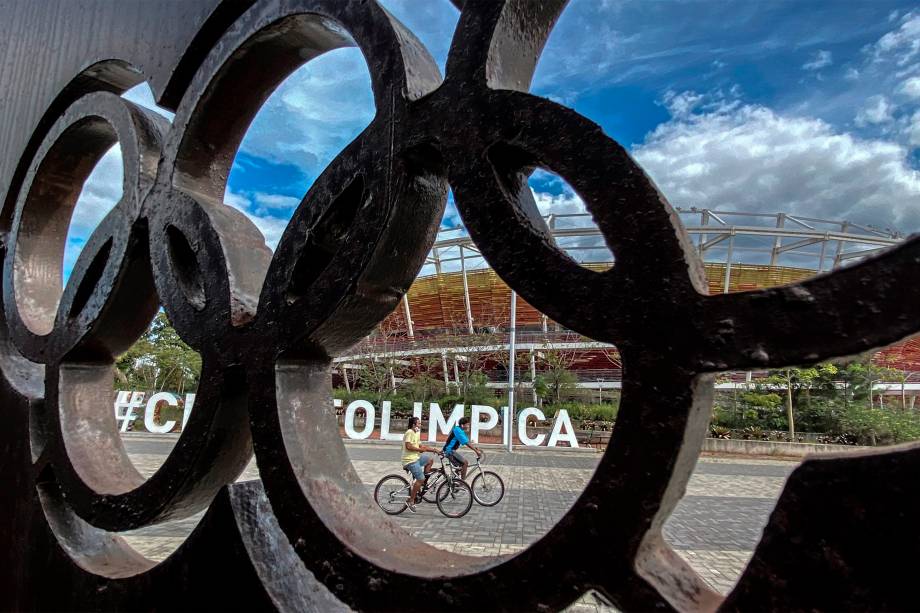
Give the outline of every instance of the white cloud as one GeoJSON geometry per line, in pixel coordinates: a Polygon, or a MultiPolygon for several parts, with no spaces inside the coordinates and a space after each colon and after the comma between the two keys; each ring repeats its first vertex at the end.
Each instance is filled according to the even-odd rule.
{"type": "Polygon", "coordinates": [[[261,215],[251,212],[248,208],[251,204],[251,200],[243,195],[226,190],[224,198],[224,203],[237,209],[246,215],[255,225],[262,234],[268,247],[274,251],[289,221],[265,215],[261,215]]]}
{"type": "Polygon", "coordinates": [[[920,99],[920,77],[915,76],[905,80],[899,88],[898,92],[908,97],[915,99],[920,99]]]}
{"type": "Polygon", "coordinates": [[[122,195],[123,171],[121,149],[117,144],[109,150],[99,161],[84,183],[73,212],[68,230],[64,262],[64,273],[68,276],[84,244],[101,221],[118,202],[122,195]]]}
{"type": "Polygon", "coordinates": [[[261,193],[257,193],[253,195],[255,201],[262,209],[288,211],[297,207],[300,203],[302,199],[294,197],[281,195],[261,193]]]}
{"type": "Polygon", "coordinates": [[[672,116],[677,117],[687,117],[693,112],[695,108],[701,104],[703,96],[692,91],[686,91],[679,93],[669,91],[665,93],[663,100],[666,107],[672,116]]]}
{"type": "Polygon", "coordinates": [[[917,147],[920,147],[920,109],[911,116],[908,126],[907,131],[910,144],[917,147]]]}
{"type": "Polygon", "coordinates": [[[233,192],[228,188],[225,190],[224,203],[245,212],[251,206],[252,202],[249,198],[239,193],[233,192]]]}
{"type": "MultiPolygon", "coordinates": [[[[545,216],[551,215],[558,216],[588,213],[583,201],[568,185],[560,180],[555,183],[562,185],[562,192],[557,194],[531,190],[540,213],[545,216]]],[[[614,258],[601,235],[565,237],[556,237],[557,246],[565,251],[578,262],[610,262],[614,258]]],[[[589,228],[594,227],[593,221],[587,217],[563,217],[554,219],[552,225],[555,229],[574,228],[589,228]]]]}
{"type": "Polygon", "coordinates": [[[875,125],[890,123],[893,119],[892,113],[893,107],[885,96],[878,95],[870,98],[867,103],[856,115],[855,121],[858,126],[875,125]]]}
{"type": "Polygon", "coordinates": [[[802,65],[802,69],[813,71],[829,66],[833,64],[832,53],[826,50],[818,50],[809,61],[802,65]]]}
{"type": "Polygon", "coordinates": [[[448,197],[443,215],[439,227],[442,229],[449,229],[461,227],[463,226],[462,218],[456,206],[452,191],[449,191],[448,197]]]}
{"type": "Polygon", "coordinates": [[[273,251],[276,249],[282,235],[288,224],[287,221],[272,217],[266,216],[259,216],[243,211],[256,226],[262,234],[265,239],[266,245],[273,251]]]}
{"type": "Polygon", "coordinates": [[[459,18],[459,12],[449,0],[429,0],[422,2],[415,0],[381,0],[381,4],[417,37],[434,58],[443,76],[446,62],[453,33],[459,18]]]}
{"type": "Polygon", "coordinates": [[[686,207],[694,206],[756,212],[779,212],[887,226],[903,231],[920,230],[920,174],[908,165],[906,147],[890,141],[861,139],[838,131],[819,119],[782,116],[763,106],[747,105],[741,107],[685,117],[676,117],[661,125],[634,149],[634,155],[674,205],[686,207]]]}
{"type": "Polygon", "coordinates": [[[540,213],[545,216],[552,215],[560,215],[586,213],[585,205],[580,197],[569,189],[565,189],[562,194],[552,194],[544,192],[540,192],[532,190],[533,195],[540,213]]]}
{"type": "Polygon", "coordinates": [[[268,99],[254,119],[241,144],[241,149],[249,154],[280,163],[293,164],[312,177],[317,176],[334,157],[369,124],[375,113],[375,109],[367,66],[360,52],[353,47],[331,51],[310,62],[291,74],[268,99]]]}
{"type": "Polygon", "coordinates": [[[882,36],[874,45],[870,46],[869,51],[877,61],[892,59],[900,66],[905,66],[912,62],[920,52],[920,13],[912,12],[901,17],[898,28],[882,36]]]}

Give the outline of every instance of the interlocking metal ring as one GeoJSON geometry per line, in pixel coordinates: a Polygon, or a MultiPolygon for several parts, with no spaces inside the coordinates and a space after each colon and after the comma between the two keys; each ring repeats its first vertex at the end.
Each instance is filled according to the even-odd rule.
{"type": "MultiPolygon", "coordinates": [[[[708,425],[714,371],[751,366],[777,366],[852,353],[893,341],[918,330],[919,284],[889,282],[884,271],[912,271],[920,260],[917,237],[875,259],[793,286],[733,295],[705,296],[701,263],[665,197],[619,144],[575,111],[526,92],[542,48],[566,1],[465,0],[443,78],[421,42],[375,1],[277,0],[253,5],[217,35],[188,82],[172,124],[110,93],[94,92],[75,100],[45,134],[19,191],[3,265],[5,330],[0,330],[0,351],[11,347],[45,369],[44,401],[8,371],[5,378],[28,402],[36,496],[57,545],[49,556],[108,606],[131,608],[127,588],[183,576],[214,549],[227,553],[230,571],[252,591],[244,602],[279,608],[341,607],[419,610],[562,608],[590,589],[599,589],[622,608],[707,610],[744,605],[787,555],[776,543],[788,523],[772,526],[739,588],[724,603],[662,539],[661,527],[684,492],[708,425]],[[619,347],[625,362],[622,403],[610,446],[576,504],[545,536],[519,554],[481,559],[447,553],[412,538],[377,511],[349,460],[331,412],[330,360],[358,342],[394,309],[425,261],[446,202],[449,184],[474,242],[497,273],[531,304],[569,328],[619,347]],[[273,254],[246,215],[223,203],[227,175],[246,128],[271,91],[295,68],[328,50],[357,45],[368,63],[377,113],[368,127],[334,159],[305,195],[273,254]],[[203,369],[195,410],[167,462],[148,480],[131,465],[111,418],[111,364],[142,332],[161,304],[181,337],[202,355],[203,369]],[[526,184],[535,167],[559,173],[581,196],[617,260],[613,269],[600,273],[581,268],[554,244],[526,184]],[[83,178],[115,141],[123,148],[124,196],[91,236],[63,292],[60,267],[67,227],[83,178]],[[206,517],[183,547],[161,565],[144,559],[113,534],[206,510],[206,517]],[[263,485],[232,484],[255,452],[263,485]],[[841,313],[836,304],[855,295],[864,296],[872,308],[841,313]],[[764,311],[775,321],[763,327],[764,311]]],[[[916,466],[914,447],[847,461],[856,474],[881,458],[916,466]]],[[[834,460],[808,463],[845,482],[834,460]]],[[[776,517],[788,513],[793,495],[781,498],[776,517]]],[[[795,473],[789,490],[802,495],[795,473]]]]}

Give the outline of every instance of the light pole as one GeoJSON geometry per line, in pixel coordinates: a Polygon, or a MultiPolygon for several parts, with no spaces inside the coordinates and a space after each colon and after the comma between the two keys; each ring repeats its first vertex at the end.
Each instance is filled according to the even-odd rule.
{"type": "Polygon", "coordinates": [[[507,428],[508,432],[508,452],[513,451],[513,434],[514,412],[515,359],[516,325],[516,293],[513,289],[511,292],[511,311],[510,316],[511,326],[509,344],[509,373],[508,384],[509,388],[508,393],[508,424],[507,428]]]}

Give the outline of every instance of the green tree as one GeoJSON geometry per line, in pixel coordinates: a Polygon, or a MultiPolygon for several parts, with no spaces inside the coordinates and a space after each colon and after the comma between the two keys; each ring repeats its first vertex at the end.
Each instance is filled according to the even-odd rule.
{"type": "Polygon", "coordinates": [[[794,403],[794,395],[803,390],[809,390],[813,384],[819,377],[819,367],[812,367],[802,368],[790,367],[773,371],[768,378],[769,383],[785,388],[785,398],[788,429],[790,440],[794,440],[795,434],[794,403]]]}
{"type": "Polygon", "coordinates": [[[425,403],[439,398],[447,392],[442,379],[434,375],[441,359],[428,356],[417,360],[412,377],[403,387],[413,401],[425,403]]]}
{"type": "Polygon", "coordinates": [[[891,376],[890,370],[872,363],[870,358],[864,358],[860,360],[852,362],[846,366],[846,371],[849,379],[852,383],[852,390],[854,399],[857,398],[867,397],[869,402],[869,409],[874,408],[873,390],[873,386],[877,383],[886,379],[891,376]]]}
{"type": "Polygon", "coordinates": [[[354,363],[359,367],[355,370],[356,382],[358,386],[372,393],[378,403],[385,398],[395,392],[395,379],[401,376],[405,366],[402,362],[389,357],[378,357],[355,360],[354,363]]]}
{"type": "Polygon", "coordinates": [[[181,339],[162,310],[156,316],[143,336],[124,354],[116,361],[115,384],[117,389],[138,389],[148,391],[159,391],[168,390],[182,393],[197,386],[201,369],[201,357],[185,343],[181,339]]]}
{"type": "Polygon", "coordinates": [[[577,382],[577,376],[569,369],[574,360],[573,352],[567,352],[550,349],[544,349],[541,353],[541,360],[544,367],[538,376],[542,378],[540,386],[546,390],[552,403],[558,404],[561,400],[563,393],[574,389],[577,382]]]}

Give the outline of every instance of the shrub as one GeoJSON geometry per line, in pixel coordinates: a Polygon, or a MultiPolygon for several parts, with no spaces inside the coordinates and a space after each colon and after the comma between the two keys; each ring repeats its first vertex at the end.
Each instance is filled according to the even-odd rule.
{"type": "Polygon", "coordinates": [[[544,414],[550,419],[554,417],[559,410],[563,409],[567,411],[571,419],[575,420],[592,421],[604,421],[611,422],[615,421],[619,407],[615,404],[588,404],[569,402],[564,402],[555,404],[551,406],[544,407],[544,414]]]}

